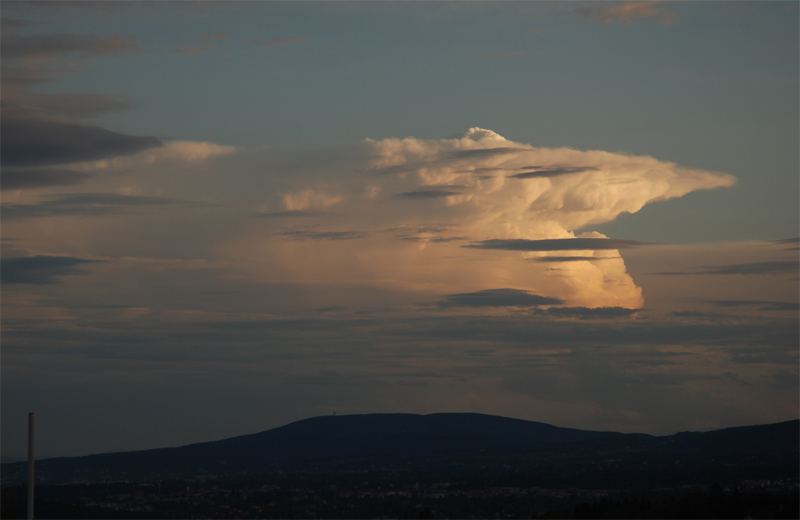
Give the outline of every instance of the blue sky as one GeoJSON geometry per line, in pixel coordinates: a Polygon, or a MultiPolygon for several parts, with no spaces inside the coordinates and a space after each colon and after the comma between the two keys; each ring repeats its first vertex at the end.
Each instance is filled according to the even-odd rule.
{"type": "Polygon", "coordinates": [[[24,452],[24,415],[30,410],[65,433],[44,452],[59,455],[174,445],[246,433],[325,413],[480,411],[575,427],[665,433],[797,418],[798,67],[798,11],[796,2],[130,3],[3,3],[3,456],[24,452]],[[258,403],[270,403],[272,413],[244,420],[232,418],[258,403]],[[73,416],[85,419],[114,441],[88,437],[73,416]]]}

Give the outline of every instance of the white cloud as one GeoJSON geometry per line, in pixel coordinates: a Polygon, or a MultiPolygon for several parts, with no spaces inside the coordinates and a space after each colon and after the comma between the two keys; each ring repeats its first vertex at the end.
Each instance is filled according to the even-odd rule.
{"type": "Polygon", "coordinates": [[[222,145],[210,142],[178,141],[172,141],[164,144],[164,146],[149,149],[132,155],[104,160],[83,163],[73,166],[74,169],[85,171],[93,171],[97,170],[130,168],[170,160],[188,161],[193,162],[206,160],[212,157],[232,154],[238,149],[232,146],[222,145]]]}
{"type": "Polygon", "coordinates": [[[287,193],[282,196],[286,210],[291,211],[301,211],[311,209],[323,209],[328,208],[336,204],[342,200],[341,196],[330,195],[323,192],[312,189],[307,189],[293,193],[287,193]]]}

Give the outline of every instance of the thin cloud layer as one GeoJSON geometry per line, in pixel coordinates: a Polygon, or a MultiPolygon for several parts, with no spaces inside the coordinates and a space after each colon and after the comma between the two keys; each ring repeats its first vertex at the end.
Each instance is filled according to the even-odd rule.
{"type": "Polygon", "coordinates": [[[670,25],[680,18],[677,14],[665,8],[662,1],[628,1],[616,3],[608,3],[601,6],[592,6],[575,9],[575,14],[590,21],[604,25],[619,23],[626,25],[631,25],[640,21],[649,19],[660,25],[670,25]]]}
{"type": "Polygon", "coordinates": [[[158,138],[146,136],[133,136],[114,132],[92,124],[74,122],[46,116],[31,110],[10,104],[4,103],[0,123],[2,127],[3,145],[0,155],[0,159],[5,166],[27,167],[50,166],[82,162],[132,154],[150,148],[164,145],[158,138]]]}
{"type": "Polygon", "coordinates": [[[99,261],[72,257],[38,255],[30,257],[23,257],[9,258],[0,260],[0,274],[3,284],[25,284],[52,285],[60,282],[59,277],[70,275],[89,274],[85,270],[77,268],[79,265],[98,262],[99,261]]]}
{"type": "Polygon", "coordinates": [[[511,289],[491,289],[470,293],[453,294],[449,295],[443,300],[436,303],[439,308],[461,307],[534,307],[546,305],[560,305],[564,303],[562,300],[557,299],[530,293],[526,291],[511,289]]]}
{"type": "Polygon", "coordinates": [[[0,178],[0,189],[4,190],[13,189],[29,189],[42,188],[50,186],[61,186],[78,184],[91,178],[91,174],[66,169],[54,168],[36,168],[34,169],[4,169],[0,178]]]}
{"type": "Polygon", "coordinates": [[[763,275],[780,275],[794,273],[798,273],[800,264],[796,261],[777,261],[715,266],[703,266],[702,270],[690,271],[669,271],[654,273],[660,275],[763,275]]]}
{"type": "Polygon", "coordinates": [[[202,204],[197,202],[163,197],[130,195],[111,193],[77,193],[59,196],[34,204],[26,204],[4,203],[0,209],[3,219],[16,220],[22,219],[67,216],[90,217],[137,213],[148,207],[171,206],[196,206],[202,204]]]}
{"type": "Polygon", "coordinates": [[[301,35],[297,35],[295,36],[291,36],[275,37],[266,39],[260,38],[256,38],[255,42],[259,45],[266,47],[285,46],[292,43],[303,40],[307,38],[307,36],[301,35]]]}
{"type": "Polygon", "coordinates": [[[644,242],[632,240],[600,238],[569,238],[565,239],[553,239],[535,240],[515,239],[505,240],[495,239],[482,241],[476,244],[467,245],[462,247],[478,249],[487,249],[517,251],[558,251],[603,250],[615,250],[643,245],[644,242]]]}

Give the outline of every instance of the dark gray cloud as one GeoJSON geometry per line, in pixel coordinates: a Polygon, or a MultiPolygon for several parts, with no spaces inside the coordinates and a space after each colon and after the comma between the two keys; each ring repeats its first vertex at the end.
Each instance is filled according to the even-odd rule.
{"type": "Polygon", "coordinates": [[[428,225],[410,226],[406,226],[386,229],[386,231],[395,233],[397,237],[414,236],[420,233],[440,233],[448,231],[452,226],[448,224],[426,224],[428,225]]]}
{"type": "Polygon", "coordinates": [[[619,256],[607,257],[598,257],[576,256],[550,256],[546,257],[542,257],[533,259],[531,260],[538,263],[563,262],[586,261],[596,261],[616,259],[620,258],[619,256]]]}
{"type": "Polygon", "coordinates": [[[361,239],[368,235],[364,232],[348,231],[320,231],[298,230],[287,231],[276,233],[277,236],[281,236],[291,240],[346,240],[361,239]]]}
{"type": "Polygon", "coordinates": [[[435,237],[409,236],[405,237],[399,237],[405,241],[419,242],[432,243],[444,243],[462,241],[467,240],[467,237],[460,236],[448,237],[437,236],[435,237]]]}
{"type": "Polygon", "coordinates": [[[490,157],[520,153],[531,150],[525,148],[511,147],[498,147],[496,148],[477,149],[465,150],[460,150],[452,152],[451,156],[457,158],[479,158],[490,157]]]}
{"type": "Polygon", "coordinates": [[[3,17],[0,21],[0,29],[3,35],[7,37],[14,34],[21,29],[38,25],[40,25],[40,22],[22,19],[3,17]]]}
{"type": "Polygon", "coordinates": [[[469,293],[462,293],[447,295],[444,300],[437,302],[436,305],[441,308],[462,307],[530,307],[545,305],[559,305],[564,303],[562,300],[554,298],[533,294],[526,291],[506,288],[502,289],[492,289],[469,293]]]}
{"type": "Polygon", "coordinates": [[[658,275],[705,275],[709,274],[714,275],[776,275],[793,273],[797,275],[799,266],[798,261],[774,261],[772,262],[762,262],[716,266],[701,266],[702,270],[696,271],[673,271],[652,273],[658,275]]]}
{"type": "Polygon", "coordinates": [[[730,319],[735,317],[733,316],[724,314],[714,313],[701,312],[697,311],[674,311],[669,313],[670,316],[678,317],[682,318],[705,319],[717,320],[718,319],[730,319]]]}
{"type": "Polygon", "coordinates": [[[588,171],[596,171],[599,169],[595,167],[571,167],[567,166],[557,167],[532,167],[526,167],[532,170],[509,176],[512,178],[517,178],[522,179],[544,177],[553,177],[563,175],[588,171]]]}
{"type": "Polygon", "coordinates": [[[97,116],[104,113],[127,110],[136,108],[136,104],[130,97],[121,95],[104,93],[99,94],[87,93],[61,93],[57,94],[34,94],[26,97],[26,102],[40,109],[51,113],[74,118],[88,118],[97,116]]]}
{"type": "Polygon", "coordinates": [[[457,195],[462,192],[458,191],[451,187],[441,187],[439,188],[432,188],[423,190],[400,193],[399,197],[413,199],[432,199],[441,198],[453,195],[457,195]]]}
{"type": "Polygon", "coordinates": [[[161,197],[125,195],[113,193],[78,193],[60,196],[35,204],[3,204],[0,208],[2,212],[2,217],[11,220],[16,219],[67,216],[80,216],[87,217],[117,214],[128,214],[140,212],[142,208],[175,205],[193,206],[204,205],[200,202],[161,197]]]}
{"type": "Polygon", "coordinates": [[[792,251],[796,251],[800,250],[800,238],[789,238],[791,239],[786,239],[774,241],[775,244],[789,246],[783,249],[785,250],[792,251]]]}
{"type": "MultiPolygon", "coordinates": [[[[71,55],[81,59],[103,56],[142,52],[134,36],[88,34],[56,34],[20,35],[15,32],[7,33],[2,34],[2,60],[22,61],[33,60],[41,62],[71,55]]],[[[18,24],[19,28],[25,27],[18,24]]]]}
{"type": "Polygon", "coordinates": [[[3,103],[0,119],[0,129],[2,133],[3,145],[0,151],[0,160],[4,166],[32,167],[39,166],[49,166],[101,159],[131,154],[147,149],[164,145],[159,139],[149,136],[133,136],[114,132],[92,124],[79,123],[48,117],[37,112],[7,103],[3,103]]]}
{"type": "Polygon", "coordinates": [[[643,309],[631,309],[620,307],[604,307],[598,308],[576,307],[552,307],[542,312],[548,315],[559,317],[571,317],[583,319],[603,319],[629,317],[643,309]]]}
{"type": "Polygon", "coordinates": [[[258,38],[254,39],[257,44],[265,47],[284,46],[296,42],[301,41],[309,37],[302,35],[296,35],[298,36],[293,36],[275,37],[267,39],[258,38]]]}
{"type": "Polygon", "coordinates": [[[780,302],[772,301],[750,300],[709,300],[709,303],[713,304],[719,307],[727,308],[736,307],[758,307],[758,310],[767,311],[796,311],[800,310],[800,303],[796,302],[780,302]]]}
{"type": "Polygon", "coordinates": [[[302,210],[294,210],[290,211],[267,212],[254,213],[249,216],[259,218],[292,218],[315,217],[322,217],[339,216],[339,214],[329,212],[302,210]]]}
{"type": "Polygon", "coordinates": [[[50,186],[71,185],[78,184],[92,177],[91,174],[64,169],[54,168],[43,168],[39,169],[27,169],[18,170],[4,169],[0,177],[0,189],[4,190],[11,189],[32,189],[50,186]]]}
{"type": "Polygon", "coordinates": [[[38,255],[30,257],[9,258],[0,260],[0,278],[3,284],[53,284],[60,283],[58,277],[79,274],[89,274],[85,271],[77,268],[78,265],[99,262],[95,260],[90,260],[72,257],[38,255]]]}
{"type": "Polygon", "coordinates": [[[406,241],[432,243],[443,243],[455,241],[466,241],[468,237],[458,236],[445,237],[440,235],[434,236],[429,235],[435,233],[437,234],[446,232],[450,230],[452,226],[448,225],[428,224],[430,225],[410,226],[386,229],[385,231],[394,233],[397,238],[406,241]]]}
{"type": "Polygon", "coordinates": [[[634,240],[595,238],[570,238],[568,239],[551,239],[537,240],[515,239],[493,239],[463,246],[468,248],[519,251],[555,251],[578,250],[614,250],[639,246],[649,243],[634,240]]]}

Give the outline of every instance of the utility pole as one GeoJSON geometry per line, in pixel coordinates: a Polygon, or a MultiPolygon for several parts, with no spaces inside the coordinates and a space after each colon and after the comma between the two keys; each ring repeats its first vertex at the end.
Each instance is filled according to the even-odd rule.
{"type": "Polygon", "coordinates": [[[28,416],[28,485],[27,508],[27,519],[32,520],[34,517],[34,426],[35,414],[31,411],[28,416]]]}

